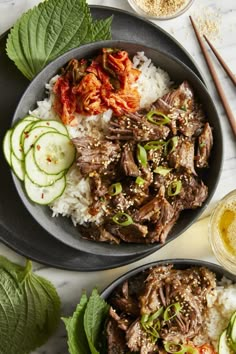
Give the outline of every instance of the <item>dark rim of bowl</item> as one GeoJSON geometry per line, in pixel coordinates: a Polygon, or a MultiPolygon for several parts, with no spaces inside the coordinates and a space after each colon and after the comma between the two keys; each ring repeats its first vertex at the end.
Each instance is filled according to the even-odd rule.
{"type": "Polygon", "coordinates": [[[175,268],[180,269],[184,269],[195,266],[200,267],[205,267],[209,269],[216,274],[216,278],[219,280],[224,276],[236,284],[236,275],[234,275],[219,265],[208,261],[193,259],[178,258],[176,259],[166,259],[152,262],[144,264],[125,273],[120,276],[113,281],[106,287],[104,289],[100,294],[102,298],[107,299],[116,288],[126,280],[143,271],[149,268],[156,266],[160,266],[164,265],[173,264],[175,268]]]}

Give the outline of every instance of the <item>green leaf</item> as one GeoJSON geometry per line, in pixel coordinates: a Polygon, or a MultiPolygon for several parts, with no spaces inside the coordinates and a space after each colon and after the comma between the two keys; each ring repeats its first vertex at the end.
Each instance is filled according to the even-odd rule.
{"type": "Polygon", "coordinates": [[[14,61],[19,70],[30,80],[50,62],[59,56],[71,49],[90,42],[109,39],[111,38],[111,17],[104,20],[93,21],[89,8],[85,0],[48,0],[41,3],[21,16],[12,29],[8,37],[6,48],[8,57],[14,61]]]}
{"type": "Polygon", "coordinates": [[[84,316],[84,327],[87,338],[89,345],[90,350],[92,354],[99,354],[96,347],[100,339],[99,337],[101,333],[105,318],[106,318],[109,310],[109,305],[100,297],[96,288],[92,292],[87,305],[84,316]]]}
{"type": "Polygon", "coordinates": [[[113,17],[112,16],[104,20],[99,20],[94,22],[92,25],[93,40],[96,41],[98,41],[102,39],[100,38],[108,39],[106,40],[111,39],[111,25],[113,17]]]}
{"type": "Polygon", "coordinates": [[[25,354],[29,353],[46,342],[56,329],[58,325],[60,317],[60,300],[54,287],[50,282],[43,278],[32,273],[31,261],[27,261],[26,266],[22,267],[13,263],[1,256],[0,260],[0,352],[2,354],[25,354]]]}
{"type": "Polygon", "coordinates": [[[68,341],[67,341],[70,354],[88,354],[89,352],[89,348],[84,329],[83,324],[84,314],[85,310],[88,300],[87,295],[84,293],[81,298],[79,303],[76,308],[75,312],[74,312],[72,317],[66,318],[62,318],[65,324],[67,332],[68,337],[68,341]]]}

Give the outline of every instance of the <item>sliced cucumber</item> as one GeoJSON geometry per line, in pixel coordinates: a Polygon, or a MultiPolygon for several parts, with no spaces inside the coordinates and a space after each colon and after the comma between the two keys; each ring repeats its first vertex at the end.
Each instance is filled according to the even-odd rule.
{"type": "Polygon", "coordinates": [[[231,332],[233,325],[234,321],[236,317],[236,311],[231,315],[227,329],[227,333],[230,337],[231,334],[231,332]]]}
{"type": "Polygon", "coordinates": [[[60,133],[63,134],[68,135],[68,133],[67,129],[61,122],[54,120],[41,120],[35,124],[34,128],[39,127],[51,127],[55,129],[60,133]]]}
{"type": "MultiPolygon", "coordinates": [[[[35,127],[35,125],[34,124],[33,129],[30,130],[24,140],[24,143],[23,148],[24,154],[28,154],[27,153],[34,144],[35,142],[42,134],[53,131],[57,131],[53,128],[47,127],[35,127]]],[[[28,127],[27,128],[28,130],[28,127]]]]}
{"type": "Polygon", "coordinates": [[[30,124],[26,126],[26,127],[22,132],[20,140],[21,142],[21,146],[24,147],[24,142],[25,138],[27,138],[30,131],[36,123],[35,121],[30,121],[29,120],[30,124]]]}
{"type": "Polygon", "coordinates": [[[23,120],[22,120],[18,123],[17,123],[15,127],[14,126],[12,131],[11,138],[11,143],[12,151],[16,157],[20,160],[23,160],[24,158],[23,149],[21,143],[21,135],[27,126],[32,124],[32,122],[26,119],[25,119],[23,120]]]}
{"type": "Polygon", "coordinates": [[[227,334],[227,330],[224,330],[220,336],[218,348],[218,353],[221,354],[231,354],[231,350],[228,344],[227,334]]]}
{"type": "Polygon", "coordinates": [[[229,337],[229,342],[232,349],[236,352],[236,311],[231,317],[229,325],[230,330],[227,329],[227,333],[229,337]]]}
{"type": "Polygon", "coordinates": [[[66,184],[66,180],[65,176],[58,180],[52,185],[51,186],[43,187],[38,186],[35,184],[25,175],[24,184],[25,182],[25,189],[28,196],[32,201],[38,204],[42,205],[46,205],[51,203],[52,202],[60,196],[61,196],[64,191],[66,184]]]}
{"type": "Polygon", "coordinates": [[[40,119],[34,116],[29,116],[31,115],[25,117],[21,120],[33,121],[37,121],[40,119]]]}
{"type": "Polygon", "coordinates": [[[11,154],[11,166],[13,171],[18,178],[22,181],[23,181],[25,176],[24,161],[20,160],[15,156],[13,152],[11,154]]]}
{"type": "Polygon", "coordinates": [[[37,140],[34,145],[34,155],[35,161],[39,168],[43,171],[48,174],[57,174],[63,171],[68,169],[72,164],[75,158],[75,149],[73,145],[68,136],[61,134],[57,132],[49,132],[40,136],[37,140]]]}
{"type": "Polygon", "coordinates": [[[9,165],[11,166],[11,137],[12,131],[10,128],[6,133],[3,140],[3,152],[6,160],[9,165]]]}
{"type": "Polygon", "coordinates": [[[31,181],[39,186],[49,186],[59,179],[62,178],[65,172],[64,171],[56,175],[51,175],[47,174],[38,168],[38,167],[35,162],[34,157],[33,149],[31,148],[25,157],[25,170],[28,177],[31,181]]]}
{"type": "Polygon", "coordinates": [[[37,204],[46,205],[51,203],[63,193],[66,186],[66,179],[65,175],[68,169],[73,163],[75,156],[75,149],[69,138],[67,129],[62,123],[52,120],[41,120],[32,116],[27,116],[21,120],[11,129],[6,132],[3,142],[3,150],[6,160],[17,177],[24,182],[26,192],[29,198],[37,204]]]}

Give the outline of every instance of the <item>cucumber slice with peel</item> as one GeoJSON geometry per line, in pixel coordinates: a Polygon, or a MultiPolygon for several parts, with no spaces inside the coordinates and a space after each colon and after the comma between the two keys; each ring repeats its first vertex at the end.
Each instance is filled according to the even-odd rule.
{"type": "Polygon", "coordinates": [[[15,153],[11,153],[11,166],[14,173],[22,182],[24,180],[25,174],[24,161],[17,159],[17,157],[13,154],[15,153]]]}
{"type": "Polygon", "coordinates": [[[231,335],[231,331],[233,326],[234,321],[236,317],[236,311],[231,315],[227,329],[227,335],[229,336],[231,335]]]}
{"type": "Polygon", "coordinates": [[[227,330],[224,330],[220,336],[218,347],[218,353],[221,354],[232,354],[232,352],[229,346],[228,341],[227,334],[227,330]]]}
{"type": "Polygon", "coordinates": [[[60,196],[62,195],[66,186],[66,180],[65,176],[58,180],[52,185],[51,186],[43,187],[38,186],[31,181],[28,177],[29,176],[25,175],[24,183],[26,192],[29,198],[35,203],[42,205],[47,205],[51,203],[60,196]]]}
{"type": "Polygon", "coordinates": [[[35,121],[38,121],[40,119],[34,116],[29,116],[31,115],[25,117],[21,120],[33,121],[31,122],[35,121]]]}
{"type": "Polygon", "coordinates": [[[29,120],[30,124],[26,126],[26,127],[23,131],[21,135],[20,142],[21,140],[21,144],[22,148],[24,146],[24,142],[25,138],[27,138],[30,131],[36,123],[35,121],[30,121],[29,120]]]}
{"type": "Polygon", "coordinates": [[[31,148],[25,157],[25,170],[28,177],[33,183],[43,187],[44,186],[49,186],[59,179],[62,178],[65,173],[64,171],[56,175],[51,175],[47,174],[38,168],[38,167],[35,162],[33,148],[31,148]]]}
{"type": "Polygon", "coordinates": [[[24,181],[25,190],[29,198],[35,203],[42,205],[47,205],[51,203],[61,195],[62,195],[66,186],[66,172],[72,164],[75,158],[75,148],[70,140],[66,127],[60,122],[52,120],[41,120],[36,117],[30,116],[26,116],[25,118],[16,123],[14,127],[6,132],[3,142],[3,150],[6,160],[12,169],[15,175],[22,181],[24,181]]]}
{"type": "Polygon", "coordinates": [[[234,352],[236,352],[236,313],[235,311],[231,317],[228,327],[227,332],[228,338],[229,336],[229,343],[234,352]]]}
{"type": "Polygon", "coordinates": [[[23,148],[24,154],[27,154],[30,149],[34,144],[35,142],[42,134],[53,131],[57,131],[53,128],[49,127],[35,127],[35,125],[34,124],[33,129],[30,130],[24,140],[24,143],[23,148]]]}
{"type": "Polygon", "coordinates": [[[49,132],[40,136],[36,141],[34,145],[34,155],[35,161],[38,167],[44,172],[48,174],[57,174],[63,171],[68,169],[72,164],[75,158],[75,148],[68,136],[61,134],[57,132],[49,132]]]}
{"type": "Polygon", "coordinates": [[[36,122],[34,126],[34,128],[39,127],[50,127],[55,129],[60,133],[66,135],[68,135],[68,132],[66,127],[65,126],[65,125],[58,121],[54,120],[41,120],[37,122],[36,122]]]}
{"type": "Polygon", "coordinates": [[[11,137],[12,131],[10,128],[6,133],[3,140],[3,152],[6,160],[9,165],[11,166],[11,137]]]}
{"type": "Polygon", "coordinates": [[[21,136],[22,132],[26,129],[26,127],[31,125],[32,123],[31,121],[25,120],[21,120],[20,122],[16,124],[17,125],[13,127],[11,137],[11,143],[12,151],[14,154],[19,160],[23,160],[24,158],[23,148],[21,144],[21,136]]]}

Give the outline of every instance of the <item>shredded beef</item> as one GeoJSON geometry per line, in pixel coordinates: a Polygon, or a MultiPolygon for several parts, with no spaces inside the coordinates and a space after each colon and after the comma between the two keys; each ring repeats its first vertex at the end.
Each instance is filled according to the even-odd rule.
{"type": "Polygon", "coordinates": [[[181,212],[187,209],[194,209],[202,206],[208,195],[208,188],[199,174],[199,170],[208,167],[210,154],[213,142],[212,130],[206,119],[204,112],[188,82],[184,81],[180,86],[172,90],[152,104],[151,109],[143,109],[133,113],[128,113],[118,116],[113,113],[102,139],[92,137],[74,138],[73,142],[77,149],[77,164],[83,177],[89,179],[92,201],[88,212],[95,217],[102,211],[103,215],[102,221],[96,224],[79,227],[83,237],[97,241],[115,243],[125,242],[130,243],[164,243],[178,219],[181,212]],[[117,215],[129,220],[125,225],[117,219],[117,215]]]}
{"type": "MultiPolygon", "coordinates": [[[[131,277],[114,290],[108,300],[112,307],[110,311],[107,327],[110,329],[110,323],[116,322],[117,336],[123,331],[122,338],[122,344],[125,337],[125,343],[126,353],[128,351],[148,354],[159,353],[164,353],[164,342],[170,342],[173,344],[189,344],[195,337],[204,333],[206,320],[208,312],[207,307],[207,297],[216,286],[216,282],[215,275],[205,267],[192,267],[184,269],[175,269],[172,264],[169,265],[163,265],[150,268],[131,277]],[[169,318],[164,318],[164,313],[168,310],[169,318]]],[[[108,343],[112,342],[116,335],[106,330],[108,343]]],[[[118,337],[118,348],[120,345],[120,340],[118,337]]]]}

